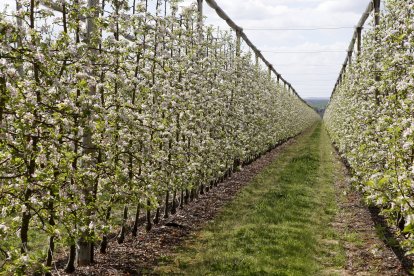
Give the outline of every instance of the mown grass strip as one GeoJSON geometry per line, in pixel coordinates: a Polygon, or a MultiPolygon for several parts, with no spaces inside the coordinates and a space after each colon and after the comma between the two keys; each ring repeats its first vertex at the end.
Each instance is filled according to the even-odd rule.
{"type": "Polygon", "coordinates": [[[320,124],[299,138],[296,142],[282,152],[275,162],[261,173],[224,209],[213,223],[198,234],[172,258],[163,260],[164,264],[157,269],[157,273],[164,274],[174,273],[188,275],[311,275],[332,274],[343,266],[345,257],[335,233],[329,225],[336,212],[335,195],[332,183],[333,179],[333,169],[331,149],[328,139],[320,124]]]}

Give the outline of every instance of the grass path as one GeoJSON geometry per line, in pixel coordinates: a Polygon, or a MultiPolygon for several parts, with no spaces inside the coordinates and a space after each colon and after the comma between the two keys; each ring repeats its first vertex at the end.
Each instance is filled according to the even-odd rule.
{"type": "Polygon", "coordinates": [[[285,149],[275,161],[255,178],[250,185],[243,189],[236,199],[226,206],[214,221],[185,245],[171,258],[164,260],[156,272],[160,274],[211,275],[338,275],[345,262],[345,254],[340,244],[338,235],[330,225],[337,212],[334,187],[333,183],[334,179],[335,162],[328,136],[321,126],[317,125],[306,133],[298,137],[295,143],[285,149]]]}

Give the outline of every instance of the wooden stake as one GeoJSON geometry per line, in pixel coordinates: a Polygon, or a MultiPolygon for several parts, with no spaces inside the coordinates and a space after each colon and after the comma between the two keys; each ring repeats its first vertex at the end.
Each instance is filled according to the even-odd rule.
{"type": "Polygon", "coordinates": [[[375,26],[378,26],[380,23],[380,14],[381,0],[374,0],[374,9],[375,15],[374,20],[375,22],[375,26]]]}
{"type": "Polygon", "coordinates": [[[358,57],[361,53],[362,47],[362,27],[357,27],[356,32],[357,30],[357,51],[358,57]]]}

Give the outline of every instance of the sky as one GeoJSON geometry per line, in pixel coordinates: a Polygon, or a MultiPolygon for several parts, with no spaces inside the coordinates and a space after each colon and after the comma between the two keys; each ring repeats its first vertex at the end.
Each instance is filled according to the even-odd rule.
{"type": "MultiPolygon", "coordinates": [[[[291,83],[300,96],[304,98],[315,97],[329,97],[331,93],[346,55],[346,51],[353,34],[355,26],[371,0],[216,0],[217,4],[241,27],[249,38],[263,54],[265,57],[286,80],[291,83]],[[279,30],[284,29],[322,28],[339,28],[326,30],[279,30]]],[[[205,3],[204,11],[206,18],[206,24],[218,26],[222,29],[228,29],[226,22],[219,18],[215,12],[205,3]]],[[[15,0],[0,0],[0,11],[6,3],[13,7],[15,6],[15,0]]],[[[196,2],[196,0],[183,0],[183,6],[196,2]]]]}
{"type": "MultiPolygon", "coordinates": [[[[300,96],[304,98],[315,97],[329,97],[335,84],[340,70],[347,54],[346,52],[354,31],[354,27],[357,23],[371,0],[238,0],[216,0],[217,4],[241,27],[249,38],[263,54],[268,61],[273,64],[275,69],[293,86],[300,96]],[[345,29],[318,30],[312,31],[266,30],[262,29],[275,29],[319,28],[322,27],[339,27],[345,29]],[[296,53],[298,52],[313,52],[311,53],[296,53]],[[250,29],[260,29],[262,30],[248,30],[250,29]]],[[[218,25],[225,28],[227,24],[216,15],[215,11],[206,4],[204,9],[208,24],[218,25]]],[[[186,0],[190,4],[192,0],[186,0]]]]}

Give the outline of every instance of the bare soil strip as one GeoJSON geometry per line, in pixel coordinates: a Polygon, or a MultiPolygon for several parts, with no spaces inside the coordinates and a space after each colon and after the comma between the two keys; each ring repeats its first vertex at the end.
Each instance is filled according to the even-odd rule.
{"type": "MultiPolygon", "coordinates": [[[[297,143],[299,139],[293,138],[276,148],[224,181],[204,195],[200,195],[198,199],[190,203],[169,218],[161,220],[150,232],[146,232],[144,224],[140,227],[138,237],[134,238],[128,234],[124,244],[118,245],[115,238],[110,241],[108,253],[104,255],[97,253],[94,265],[89,267],[79,267],[74,275],[155,275],[154,270],[163,260],[168,259],[177,252],[177,248],[181,247],[190,240],[190,237],[207,226],[223,208],[228,203],[234,199],[241,189],[250,183],[252,179],[275,160],[281,152],[297,143]]],[[[334,167],[334,181],[338,211],[331,225],[326,225],[339,233],[335,239],[325,241],[341,245],[346,255],[346,262],[342,269],[330,269],[328,265],[324,274],[329,275],[408,275],[399,259],[395,254],[378,235],[378,227],[359,193],[352,189],[348,172],[333,148],[330,157],[324,158],[325,162],[332,162],[334,167]]],[[[62,269],[56,269],[53,274],[60,275],[65,275],[62,269]]]]}
{"type": "MultiPolygon", "coordinates": [[[[104,255],[96,253],[95,264],[89,267],[79,267],[74,275],[151,275],[152,268],[157,266],[158,261],[172,252],[185,241],[188,236],[200,229],[212,220],[224,205],[232,200],[242,187],[246,186],[256,175],[275,160],[280,152],[294,143],[296,139],[292,138],[261,157],[249,165],[245,166],[241,171],[237,172],[204,195],[200,195],[198,199],[185,205],[183,209],[177,209],[177,213],[169,218],[161,220],[159,224],[154,226],[150,232],[146,232],[144,224],[140,228],[136,239],[127,233],[127,236],[123,244],[118,245],[115,238],[111,240],[108,247],[108,253],[104,255]]],[[[61,268],[55,271],[56,274],[67,275],[61,268]]]]}
{"type": "Polygon", "coordinates": [[[383,276],[394,275],[408,275],[398,257],[393,251],[378,235],[383,226],[376,223],[373,218],[369,209],[363,200],[361,194],[353,189],[350,183],[350,177],[347,168],[341,161],[338,155],[334,152],[336,159],[336,171],[337,171],[335,184],[337,193],[337,199],[339,207],[339,211],[333,225],[342,235],[342,242],[346,252],[347,260],[343,273],[340,275],[379,275],[383,276]]]}

